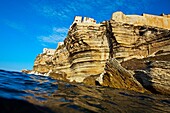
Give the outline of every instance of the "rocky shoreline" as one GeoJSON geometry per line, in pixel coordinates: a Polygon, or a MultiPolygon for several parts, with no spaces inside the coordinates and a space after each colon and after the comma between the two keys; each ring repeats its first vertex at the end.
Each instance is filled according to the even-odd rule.
{"type": "Polygon", "coordinates": [[[35,60],[33,70],[31,71],[24,70],[23,72],[28,73],[32,73],[45,74],[59,80],[63,80],[69,82],[82,82],[89,85],[100,85],[114,88],[125,89],[131,90],[144,93],[144,92],[151,93],[149,92],[170,95],[170,28],[170,16],[168,15],[159,16],[144,14],[143,16],[135,15],[125,15],[121,12],[114,12],[111,19],[112,20],[104,21],[98,24],[93,19],[89,18],[85,21],[80,17],[76,17],[68,32],[63,44],[59,44],[56,50],[52,54],[46,53],[52,51],[46,51],[43,53],[38,55],[35,60]]]}

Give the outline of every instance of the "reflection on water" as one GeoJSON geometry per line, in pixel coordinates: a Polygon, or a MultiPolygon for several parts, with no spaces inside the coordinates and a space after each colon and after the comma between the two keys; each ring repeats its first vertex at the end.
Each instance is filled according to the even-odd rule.
{"type": "Polygon", "coordinates": [[[82,84],[73,84],[54,80],[48,77],[35,75],[29,75],[17,72],[12,72],[0,70],[0,97],[9,98],[13,98],[27,101],[34,104],[48,107],[51,110],[55,112],[64,112],[69,113],[76,112],[85,112],[118,113],[126,112],[135,113],[153,113],[151,112],[159,113],[170,112],[170,96],[145,94],[138,93],[131,91],[102,87],[86,86],[82,84]]]}

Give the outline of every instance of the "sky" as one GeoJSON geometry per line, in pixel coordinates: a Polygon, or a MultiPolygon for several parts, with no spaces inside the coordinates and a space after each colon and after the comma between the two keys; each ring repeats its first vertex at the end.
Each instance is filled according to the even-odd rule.
{"type": "Polygon", "coordinates": [[[91,17],[100,22],[111,19],[112,12],[121,11],[125,14],[136,14],[140,15],[143,13],[153,14],[156,15],[160,15],[161,13],[170,14],[170,0],[0,0],[0,69],[3,69],[12,71],[19,71],[23,69],[32,69],[35,59],[38,54],[42,53],[43,48],[51,48],[55,49],[57,47],[57,43],[63,41],[67,35],[68,28],[72,23],[75,16],[82,16],[91,17]]]}

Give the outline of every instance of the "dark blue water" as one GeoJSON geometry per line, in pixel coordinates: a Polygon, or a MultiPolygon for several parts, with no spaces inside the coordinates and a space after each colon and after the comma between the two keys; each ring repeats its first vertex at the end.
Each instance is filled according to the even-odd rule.
{"type": "Polygon", "coordinates": [[[14,72],[2,70],[0,70],[0,95],[1,97],[10,98],[21,99],[26,96],[34,96],[41,93],[42,95],[45,94],[49,96],[55,91],[58,89],[58,85],[56,85],[57,81],[48,77],[44,76],[36,75],[26,74],[19,72],[14,72]]]}
{"type": "MultiPolygon", "coordinates": [[[[112,88],[88,86],[81,84],[72,83],[68,83],[60,81],[55,80],[49,77],[36,75],[30,75],[19,72],[15,72],[0,70],[0,97],[7,99],[23,100],[30,103],[34,105],[43,106],[49,108],[53,112],[67,113],[78,112],[85,112],[118,113],[126,112],[129,113],[153,113],[151,112],[158,113],[170,113],[170,96],[163,95],[147,94],[137,93],[137,92],[118,89],[112,89],[112,88]]],[[[5,106],[8,106],[8,103],[5,103],[5,106]]],[[[22,106],[23,107],[26,105],[22,104],[22,106]]],[[[1,103],[3,101],[0,101],[0,105],[1,103]]]]}

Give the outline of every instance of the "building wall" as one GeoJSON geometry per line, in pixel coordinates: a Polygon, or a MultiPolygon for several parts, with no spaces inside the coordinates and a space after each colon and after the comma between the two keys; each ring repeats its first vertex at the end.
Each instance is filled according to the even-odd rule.
{"type": "Polygon", "coordinates": [[[96,20],[92,19],[94,18],[84,17],[84,18],[80,16],[75,16],[73,23],[96,23],[96,20]]]}
{"type": "Polygon", "coordinates": [[[58,46],[60,46],[64,44],[64,42],[58,42],[58,46]]]}
{"type": "Polygon", "coordinates": [[[70,31],[72,27],[75,23],[80,24],[96,24],[96,20],[92,19],[94,18],[84,17],[84,18],[80,16],[75,16],[74,20],[71,26],[70,27],[70,31]]]}
{"type": "Polygon", "coordinates": [[[92,19],[94,18],[84,17],[83,19],[83,23],[96,23],[96,20],[92,19]]]}
{"type": "Polygon", "coordinates": [[[79,23],[83,22],[82,21],[82,17],[80,16],[75,16],[74,21],[74,22],[79,23]]]}
{"type": "Polygon", "coordinates": [[[48,55],[54,55],[55,51],[55,49],[51,49],[45,48],[43,49],[43,53],[44,53],[48,55]]]}
{"type": "Polygon", "coordinates": [[[157,15],[143,14],[142,16],[138,15],[126,15],[121,12],[116,12],[112,14],[112,20],[115,20],[117,22],[121,22],[130,24],[139,25],[146,25],[150,26],[163,28],[168,29],[170,29],[170,15],[156,16],[157,15]]]}

